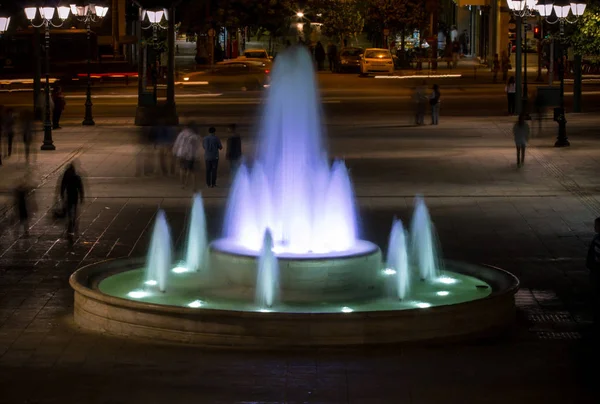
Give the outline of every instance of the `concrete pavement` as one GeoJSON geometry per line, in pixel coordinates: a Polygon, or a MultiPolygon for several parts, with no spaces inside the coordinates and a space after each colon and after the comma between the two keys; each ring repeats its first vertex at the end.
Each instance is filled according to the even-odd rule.
{"type": "MultiPolygon", "coordinates": [[[[331,156],[345,158],[353,177],[365,237],[384,246],[393,214],[409,222],[414,195],[425,194],[446,258],[497,265],[517,274],[523,283],[517,298],[520,319],[510,333],[496,340],[429,347],[408,346],[364,351],[313,351],[277,353],[210,351],[184,346],[165,345],[87,333],[72,323],[72,293],[66,279],[79,266],[109,258],[144,256],[154,215],[159,205],[167,212],[175,244],[180,250],[192,189],[182,189],[175,178],[158,174],[136,176],[137,162],[152,163],[152,150],[138,147],[135,127],[66,128],[55,132],[57,151],[38,154],[36,179],[53,172],[34,193],[39,209],[32,223],[28,240],[15,235],[5,218],[0,224],[0,403],[152,403],[191,402],[224,403],[242,402],[387,403],[596,403],[597,383],[591,380],[593,359],[585,338],[590,322],[587,276],[583,263],[594,217],[600,216],[600,139],[588,131],[599,124],[594,115],[580,115],[568,122],[572,148],[553,149],[554,125],[531,139],[525,167],[517,170],[510,130],[513,118],[442,118],[440,127],[406,127],[403,117],[371,125],[328,125],[331,156]],[[48,213],[59,168],[76,156],[85,175],[88,195],[80,213],[80,234],[72,247],[62,237],[63,222],[53,220],[48,213]]],[[[219,189],[201,188],[207,205],[207,217],[211,238],[219,234],[229,181],[226,164],[220,164],[219,189]]],[[[246,154],[253,149],[252,125],[240,127],[246,154]]],[[[8,169],[18,172],[18,165],[0,167],[0,183],[7,189],[8,169]]]]}

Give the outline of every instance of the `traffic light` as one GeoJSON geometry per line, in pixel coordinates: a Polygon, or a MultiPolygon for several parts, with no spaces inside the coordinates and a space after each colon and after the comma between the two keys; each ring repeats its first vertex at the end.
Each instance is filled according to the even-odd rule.
{"type": "Polygon", "coordinates": [[[540,38],[541,40],[541,31],[539,26],[535,26],[533,29],[534,34],[534,38],[539,40],[540,38]]]}

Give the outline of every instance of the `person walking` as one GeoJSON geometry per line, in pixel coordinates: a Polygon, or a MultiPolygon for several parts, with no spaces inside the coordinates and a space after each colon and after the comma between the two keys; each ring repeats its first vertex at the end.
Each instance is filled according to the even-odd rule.
{"type": "Polygon", "coordinates": [[[439,86],[435,83],[432,88],[433,90],[429,98],[429,102],[431,107],[432,125],[438,125],[439,121],[440,99],[441,94],[440,93],[439,86]]]}
{"type": "Polygon", "coordinates": [[[500,62],[498,54],[496,53],[492,62],[493,84],[497,83],[497,80],[498,74],[500,70],[500,62]]]}
{"type": "Polygon", "coordinates": [[[514,140],[516,148],[517,156],[517,167],[521,167],[524,163],[525,153],[526,147],[529,140],[530,134],[530,129],[528,124],[525,119],[525,115],[521,113],[518,118],[518,120],[513,127],[513,132],[514,140]]]}
{"type": "Polygon", "coordinates": [[[508,80],[508,81],[505,87],[505,91],[507,96],[508,108],[508,114],[510,115],[514,115],[515,113],[516,101],[516,85],[514,76],[511,76],[508,80]]]}
{"type": "Polygon", "coordinates": [[[241,163],[242,155],[242,148],[241,139],[239,135],[236,130],[236,124],[230,124],[229,129],[230,135],[227,140],[227,145],[226,158],[229,162],[230,166],[231,177],[234,177],[241,163]]]}
{"type": "Polygon", "coordinates": [[[34,129],[34,114],[30,110],[26,110],[21,113],[21,127],[23,134],[23,142],[26,164],[30,164],[30,159],[31,145],[33,140],[35,127],[34,129]]]}
{"type": "Polygon", "coordinates": [[[60,86],[58,85],[53,88],[52,93],[52,100],[54,107],[52,111],[52,121],[53,129],[61,129],[60,122],[60,118],[65,107],[66,103],[64,95],[60,86]]]}
{"type": "Polygon", "coordinates": [[[77,230],[77,211],[79,203],[83,203],[84,195],[84,189],[81,177],[77,174],[74,163],[70,163],[67,167],[63,175],[60,188],[60,195],[65,207],[65,211],[67,216],[67,235],[71,242],[73,237],[77,230]]]}
{"type": "Polygon", "coordinates": [[[427,99],[426,92],[427,84],[424,80],[421,85],[415,88],[415,91],[413,96],[416,110],[415,115],[415,121],[416,125],[424,125],[424,119],[426,111],[426,107],[427,99]]]}
{"type": "Polygon", "coordinates": [[[183,188],[187,187],[189,179],[191,176],[194,189],[196,187],[195,166],[199,145],[199,137],[196,132],[194,123],[190,123],[187,127],[183,129],[177,137],[173,147],[173,153],[180,161],[180,178],[183,188]]]}
{"type": "Polygon", "coordinates": [[[17,233],[21,227],[22,228],[24,237],[29,237],[29,220],[31,208],[31,204],[29,203],[28,196],[33,187],[31,185],[29,178],[29,173],[27,173],[24,178],[20,180],[16,187],[14,192],[15,200],[15,204],[17,208],[18,215],[19,221],[19,225],[16,231],[17,233]]]}
{"type": "Polygon", "coordinates": [[[323,70],[324,68],[325,55],[326,56],[325,50],[321,42],[319,41],[318,41],[315,47],[314,53],[315,57],[315,61],[317,62],[317,67],[319,71],[323,70]]]}
{"type": "Polygon", "coordinates": [[[12,155],[13,147],[14,136],[15,116],[14,110],[11,108],[7,108],[4,112],[2,120],[3,128],[3,132],[7,139],[7,150],[5,156],[9,157],[12,155]]]}
{"type": "Polygon", "coordinates": [[[593,304],[594,326],[596,332],[600,331],[600,217],[597,217],[594,222],[594,228],[595,234],[589,246],[586,261],[586,266],[590,273],[590,278],[593,290],[593,304]]]}
{"type": "Polygon", "coordinates": [[[219,151],[222,150],[222,145],[220,139],[216,135],[216,129],[213,127],[209,127],[209,135],[203,139],[203,147],[205,152],[206,180],[207,186],[213,188],[217,186],[216,184],[219,156],[219,151]]]}
{"type": "Polygon", "coordinates": [[[506,83],[508,78],[508,72],[512,67],[510,61],[510,60],[506,51],[502,51],[501,62],[502,78],[502,82],[506,83]]]}
{"type": "Polygon", "coordinates": [[[337,49],[336,45],[332,42],[329,42],[327,50],[327,56],[329,64],[329,68],[332,73],[337,71],[337,49]]]}

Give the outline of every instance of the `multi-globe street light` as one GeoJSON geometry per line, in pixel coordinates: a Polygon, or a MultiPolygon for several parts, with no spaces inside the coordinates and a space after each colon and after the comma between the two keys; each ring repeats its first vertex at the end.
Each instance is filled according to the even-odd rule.
{"type": "Polygon", "coordinates": [[[55,7],[45,6],[43,7],[25,7],[24,11],[28,20],[30,20],[31,25],[36,28],[44,27],[45,31],[45,65],[46,69],[45,76],[45,107],[44,130],[44,139],[40,150],[55,150],[52,137],[51,109],[50,104],[49,64],[50,32],[50,27],[61,27],[69,16],[70,8],[66,6],[61,6],[55,7]],[[38,11],[41,22],[38,24],[34,24],[38,11]],[[57,13],[60,23],[56,24],[52,21],[57,13]]]}
{"type": "Polygon", "coordinates": [[[94,4],[90,2],[83,5],[70,4],[71,13],[80,21],[84,22],[86,26],[87,34],[87,83],[85,107],[85,116],[82,125],[90,126],[95,125],[92,112],[91,87],[91,23],[102,20],[108,12],[108,7],[94,4]]]}
{"type": "Polygon", "coordinates": [[[0,36],[5,32],[7,31],[10,23],[10,17],[0,17],[0,36]]]}
{"type": "Polygon", "coordinates": [[[159,61],[158,42],[158,29],[165,29],[169,28],[161,24],[163,20],[168,21],[168,11],[165,9],[161,9],[159,10],[143,10],[142,17],[142,22],[147,19],[150,25],[146,27],[142,26],[141,29],[148,29],[152,28],[153,35],[152,38],[152,43],[154,47],[156,56],[154,69],[155,73],[153,79],[153,87],[154,99],[156,103],[157,98],[158,70],[159,61]]]}
{"type": "MultiPolygon", "coordinates": [[[[564,22],[572,24],[577,22],[580,17],[584,14],[586,7],[586,3],[580,0],[571,1],[561,0],[557,0],[553,2],[546,0],[542,0],[536,7],[536,11],[550,24],[560,23],[560,37],[561,43],[564,39],[564,22]],[[569,19],[569,14],[573,14],[574,20],[569,19]],[[554,13],[554,19],[552,16],[554,13]]],[[[560,106],[556,114],[556,118],[558,123],[558,136],[554,146],[559,147],[571,146],[570,145],[566,132],[566,122],[564,103],[564,78],[566,66],[565,60],[565,55],[561,54],[559,59],[558,72],[560,83],[560,106]]]]}
{"type": "Polygon", "coordinates": [[[507,0],[507,5],[515,17],[517,22],[516,55],[516,75],[517,107],[517,113],[528,113],[528,87],[527,64],[527,18],[534,15],[536,5],[539,0],[507,0]],[[525,19],[525,52],[523,57],[523,19],[525,19]],[[521,62],[523,58],[524,71],[521,70],[521,62]]]}

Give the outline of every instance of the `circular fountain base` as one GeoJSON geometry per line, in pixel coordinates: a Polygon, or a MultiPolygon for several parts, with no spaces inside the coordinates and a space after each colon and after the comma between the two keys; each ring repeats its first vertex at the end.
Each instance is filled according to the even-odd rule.
{"type": "MultiPolygon", "coordinates": [[[[449,275],[460,281],[454,285],[432,285],[428,293],[443,288],[459,295],[461,281],[469,290],[469,300],[442,301],[449,296],[431,301],[432,307],[396,301],[377,307],[351,302],[346,303],[355,309],[352,313],[338,305],[324,309],[314,305],[310,310],[261,312],[251,305],[233,302],[210,307],[210,302],[200,302],[195,306],[177,306],[168,300],[169,294],[156,293],[156,301],[127,298],[113,289],[111,296],[103,291],[103,285],[111,281],[125,291],[133,285],[126,285],[126,278],[133,279],[138,286],[144,261],[115,260],[83,267],[71,276],[70,283],[75,291],[75,307],[74,316],[76,324],[87,329],[125,336],[134,336],[157,340],[189,343],[203,346],[238,347],[268,349],[290,347],[367,345],[437,340],[462,339],[492,332],[510,325],[515,315],[514,294],[518,288],[518,280],[507,272],[491,267],[452,263],[446,263],[449,275]]],[[[181,285],[173,284],[175,289],[186,283],[197,294],[195,283],[182,279],[181,285]]]]}
{"type": "MultiPolygon", "coordinates": [[[[381,253],[378,246],[367,241],[359,240],[351,250],[341,252],[301,254],[285,253],[277,254],[279,267],[279,287],[287,302],[310,302],[325,300],[329,302],[344,301],[369,298],[381,294],[381,253]]],[[[233,295],[241,295],[252,300],[254,296],[245,296],[249,293],[253,294],[256,287],[258,256],[257,252],[241,248],[228,239],[220,239],[212,243],[209,266],[212,275],[210,290],[205,291],[213,296],[231,297],[233,295]]]]}

